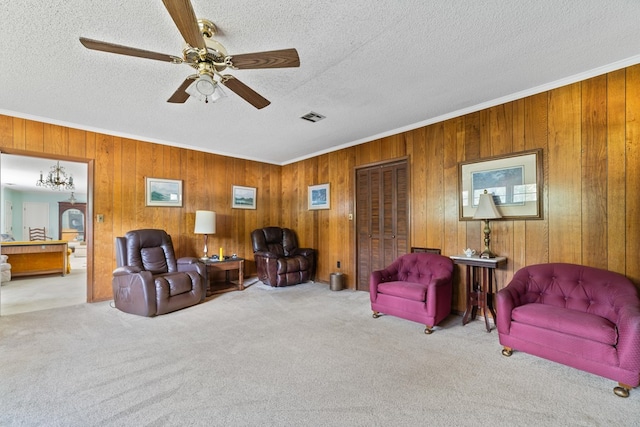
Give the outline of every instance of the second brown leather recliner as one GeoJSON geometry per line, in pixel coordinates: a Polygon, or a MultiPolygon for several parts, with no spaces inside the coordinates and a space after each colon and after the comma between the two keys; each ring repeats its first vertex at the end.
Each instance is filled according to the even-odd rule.
{"type": "Polygon", "coordinates": [[[258,277],[260,281],[274,287],[279,287],[293,285],[310,281],[314,279],[315,267],[315,250],[308,248],[299,248],[296,233],[291,229],[272,226],[254,230],[251,234],[252,242],[258,277]]]}

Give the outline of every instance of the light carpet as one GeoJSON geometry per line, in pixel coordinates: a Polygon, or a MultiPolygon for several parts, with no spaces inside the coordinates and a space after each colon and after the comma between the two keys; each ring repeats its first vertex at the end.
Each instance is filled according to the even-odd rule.
{"type": "Polygon", "coordinates": [[[221,294],[191,308],[149,319],[120,312],[105,302],[0,317],[0,426],[369,426],[469,426],[473,425],[562,426],[638,425],[640,413],[640,390],[633,390],[625,400],[612,394],[615,382],[519,352],[508,358],[502,356],[496,330],[488,333],[479,319],[462,327],[460,317],[452,315],[431,335],[425,335],[420,324],[389,316],[372,319],[368,293],[344,290],[332,293],[325,284],[309,283],[275,290],[255,283],[244,291],[221,294]]]}
{"type": "Polygon", "coordinates": [[[77,258],[73,254],[70,258],[71,272],[63,276],[57,274],[37,276],[13,277],[9,282],[3,282],[0,288],[0,316],[36,311],[46,309],[58,308],[85,303],[87,299],[87,280],[86,257],[77,258]]]}

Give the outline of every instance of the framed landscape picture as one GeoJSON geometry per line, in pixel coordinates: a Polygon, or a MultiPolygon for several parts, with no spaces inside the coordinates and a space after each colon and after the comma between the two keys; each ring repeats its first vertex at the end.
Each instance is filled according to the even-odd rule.
{"type": "Polygon", "coordinates": [[[308,186],[308,210],[330,209],[330,187],[329,182],[325,184],[314,185],[308,186]]]}
{"type": "Polygon", "coordinates": [[[256,188],[251,187],[237,186],[234,185],[232,188],[232,208],[245,209],[256,209],[256,188]]]}
{"type": "Polygon", "coordinates": [[[182,191],[182,180],[178,180],[155,178],[146,177],[146,206],[181,207],[183,202],[182,191]]]}
{"type": "Polygon", "coordinates": [[[494,202],[504,219],[538,219],[542,218],[542,150],[537,149],[503,156],[498,156],[459,164],[459,210],[460,220],[469,220],[473,219],[480,195],[486,190],[493,195],[494,202]]]}

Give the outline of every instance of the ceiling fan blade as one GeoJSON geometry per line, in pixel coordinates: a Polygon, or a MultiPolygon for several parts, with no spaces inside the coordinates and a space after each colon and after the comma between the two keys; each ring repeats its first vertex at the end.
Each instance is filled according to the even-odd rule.
{"type": "Polygon", "coordinates": [[[166,102],[173,103],[184,103],[188,99],[190,95],[186,93],[186,89],[192,84],[195,79],[195,76],[191,76],[186,79],[174,93],[166,102]]]}
{"type": "Polygon", "coordinates": [[[296,49],[292,48],[279,50],[233,55],[230,60],[233,68],[242,69],[284,68],[289,67],[300,67],[300,60],[296,49]]]}
{"type": "Polygon", "coordinates": [[[106,42],[80,37],[80,41],[85,47],[89,49],[119,54],[156,60],[175,63],[182,62],[182,59],[174,56],[150,51],[124,46],[106,42]]]}
{"type": "Polygon", "coordinates": [[[258,109],[262,109],[270,104],[270,102],[252,89],[234,77],[230,75],[224,75],[222,81],[225,86],[258,109]]]}
{"type": "Polygon", "coordinates": [[[206,49],[206,45],[198,25],[197,19],[191,4],[190,0],[163,0],[164,5],[184,39],[190,46],[199,48],[200,49],[206,49]]]}

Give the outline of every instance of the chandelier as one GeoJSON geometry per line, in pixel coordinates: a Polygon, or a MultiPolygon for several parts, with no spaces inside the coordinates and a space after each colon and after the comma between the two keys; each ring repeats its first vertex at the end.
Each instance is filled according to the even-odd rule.
{"type": "Polygon", "coordinates": [[[73,177],[66,174],[64,167],[60,166],[59,160],[56,165],[52,166],[51,167],[46,179],[47,180],[43,179],[43,174],[41,170],[40,174],[40,178],[36,183],[37,186],[46,187],[50,188],[54,190],[74,190],[75,188],[73,181],[73,177]]]}
{"type": "Polygon", "coordinates": [[[72,205],[74,205],[77,201],[77,200],[74,196],[74,192],[71,192],[71,194],[70,198],[66,201],[72,205]]]}

